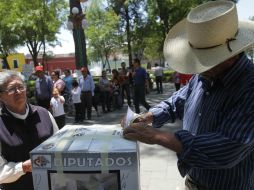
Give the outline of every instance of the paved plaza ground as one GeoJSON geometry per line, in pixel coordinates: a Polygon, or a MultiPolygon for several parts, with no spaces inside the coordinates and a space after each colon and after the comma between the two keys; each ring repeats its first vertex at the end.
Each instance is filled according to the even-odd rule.
{"type": "MultiPolygon", "coordinates": [[[[141,190],[184,190],[184,179],[180,175],[177,168],[176,164],[177,160],[175,153],[167,149],[157,145],[149,145],[140,143],[140,174],[141,190]]],[[[119,123],[121,119],[127,111],[127,106],[125,103],[124,106],[121,110],[119,110],[105,114],[102,114],[101,107],[99,107],[100,113],[100,117],[97,116],[95,111],[93,110],[92,121],[85,121],[83,125],[102,124],[110,124],[114,125],[119,123]]],[[[147,96],[147,101],[151,106],[170,96],[174,91],[173,84],[168,83],[164,85],[164,94],[157,94],[156,91],[151,91],[147,96]]],[[[179,121],[174,124],[167,124],[160,129],[162,130],[169,131],[173,132],[177,130],[181,129],[181,124],[179,121]]],[[[67,123],[69,124],[73,123],[73,117],[67,117],[67,123]]],[[[140,105],[141,111],[145,109],[140,105]]],[[[134,110],[134,107],[131,108],[134,110]]]]}

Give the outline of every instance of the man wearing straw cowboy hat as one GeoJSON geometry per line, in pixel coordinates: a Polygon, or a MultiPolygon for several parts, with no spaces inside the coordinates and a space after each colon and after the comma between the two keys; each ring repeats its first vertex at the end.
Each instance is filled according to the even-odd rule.
{"type": "Polygon", "coordinates": [[[191,10],[186,19],[175,25],[168,33],[164,46],[164,54],[167,61],[177,72],[188,74],[195,74],[187,85],[175,93],[168,99],[151,108],[148,112],[140,116],[131,126],[124,129],[124,138],[135,140],[150,144],[158,144],[176,152],[178,157],[178,168],[181,175],[186,178],[186,189],[211,190],[245,190],[254,189],[254,74],[254,66],[243,52],[254,44],[254,22],[248,21],[238,21],[236,6],[232,1],[213,1],[201,5],[191,10]],[[183,130],[171,133],[154,129],[169,121],[173,122],[178,118],[183,120],[183,130]],[[153,127],[148,127],[151,122],[153,127]]]}

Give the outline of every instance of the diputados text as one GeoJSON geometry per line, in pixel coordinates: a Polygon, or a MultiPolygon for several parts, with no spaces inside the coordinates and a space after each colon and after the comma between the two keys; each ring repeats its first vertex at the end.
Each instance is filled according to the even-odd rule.
{"type": "Polygon", "coordinates": [[[110,166],[114,166],[112,165],[121,166],[129,166],[132,164],[131,157],[123,158],[125,157],[120,157],[118,158],[104,158],[106,159],[98,158],[59,158],[55,158],[54,161],[54,166],[59,167],[61,166],[66,167],[91,167],[110,166]],[[61,164],[61,159],[64,162],[62,163],[61,164]]]}

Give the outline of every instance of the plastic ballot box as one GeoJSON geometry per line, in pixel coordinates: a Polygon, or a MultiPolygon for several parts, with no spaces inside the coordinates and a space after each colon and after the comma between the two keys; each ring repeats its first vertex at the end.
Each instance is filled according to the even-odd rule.
{"type": "Polygon", "coordinates": [[[67,125],[30,152],[32,163],[32,170],[34,189],[37,190],[140,190],[139,173],[139,161],[138,146],[136,142],[126,140],[122,136],[122,129],[119,127],[110,125],[93,125],[89,126],[79,125],[67,125]]]}

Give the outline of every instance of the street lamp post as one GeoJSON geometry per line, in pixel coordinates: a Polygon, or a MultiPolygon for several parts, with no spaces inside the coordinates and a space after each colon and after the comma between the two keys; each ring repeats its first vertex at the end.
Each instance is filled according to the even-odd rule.
{"type": "Polygon", "coordinates": [[[76,69],[80,69],[82,67],[87,66],[87,61],[86,44],[86,40],[84,30],[85,26],[86,28],[86,23],[85,14],[83,14],[80,2],[84,2],[84,0],[83,1],[77,0],[71,0],[69,1],[70,7],[70,14],[68,18],[67,28],[71,30],[73,30],[73,35],[75,47],[75,57],[76,69]]]}

